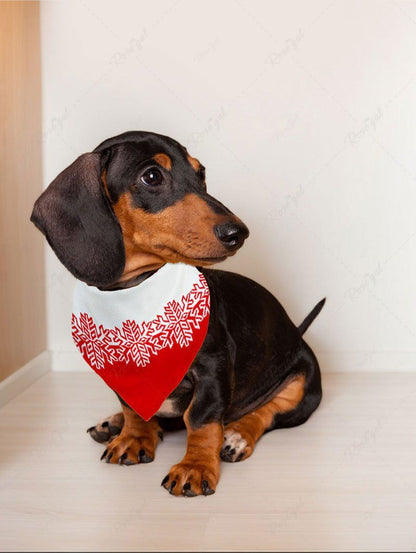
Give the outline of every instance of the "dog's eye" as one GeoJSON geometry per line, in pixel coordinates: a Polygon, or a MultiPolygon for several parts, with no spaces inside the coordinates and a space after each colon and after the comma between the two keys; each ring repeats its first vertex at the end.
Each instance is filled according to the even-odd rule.
{"type": "Polygon", "coordinates": [[[150,186],[155,186],[160,185],[163,181],[163,176],[160,170],[156,168],[150,168],[144,172],[140,179],[145,185],[150,186]]]}

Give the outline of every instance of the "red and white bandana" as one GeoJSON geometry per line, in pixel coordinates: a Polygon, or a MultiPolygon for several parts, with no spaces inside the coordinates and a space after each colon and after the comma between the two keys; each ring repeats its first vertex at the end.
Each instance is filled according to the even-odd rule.
{"type": "Polygon", "coordinates": [[[194,267],[178,263],[165,265],[138,286],[114,291],[101,291],[78,280],[75,288],[72,321],[72,333],[74,341],[86,362],[134,411],[148,421],[158,410],[163,402],[182,380],[202,345],[206,335],[209,321],[210,295],[207,283],[203,275],[194,267]]]}

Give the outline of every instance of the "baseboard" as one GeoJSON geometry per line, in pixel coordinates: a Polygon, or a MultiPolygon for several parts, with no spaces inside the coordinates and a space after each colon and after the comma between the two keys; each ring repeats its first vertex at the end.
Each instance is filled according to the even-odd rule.
{"type": "Polygon", "coordinates": [[[412,372],[416,371],[416,351],[375,351],[347,352],[321,352],[316,354],[323,372],[412,372]]]}
{"type": "Polygon", "coordinates": [[[40,354],[31,360],[25,365],[0,383],[0,408],[7,403],[31,385],[36,380],[51,370],[51,356],[49,351],[45,351],[40,354]]]}
{"type": "MultiPolygon", "coordinates": [[[[365,351],[361,352],[315,352],[323,372],[411,372],[416,371],[416,351],[389,351],[385,352],[375,351],[365,351]]],[[[53,371],[82,371],[89,370],[88,365],[77,351],[56,351],[52,353],[52,359],[51,363],[53,371]]]]}

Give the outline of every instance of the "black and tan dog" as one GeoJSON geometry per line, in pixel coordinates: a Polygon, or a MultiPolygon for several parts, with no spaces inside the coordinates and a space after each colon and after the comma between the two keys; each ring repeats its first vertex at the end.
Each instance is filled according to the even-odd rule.
{"type": "Polygon", "coordinates": [[[219,479],[221,461],[236,462],[248,459],[261,435],[271,430],[299,425],[305,422],[320,403],[322,392],[318,362],[302,336],[324,304],[322,300],[299,327],[295,326],[277,300],[260,285],[240,275],[206,268],[232,255],[241,247],[248,235],[248,229],[234,214],[206,192],[204,167],[177,142],[167,137],[147,132],[129,132],[105,141],[92,152],[81,156],[58,176],[36,202],[31,219],[44,234],[58,257],[76,278],[105,291],[136,286],[165,263],[183,262],[200,268],[210,288],[211,308],[208,331],[204,343],[184,379],[164,403],[158,414],[146,423],[121,400],[123,411],[106,419],[88,431],[95,440],[109,443],[102,457],[112,463],[131,464],[152,462],[163,431],[185,424],[187,431],[187,449],[183,460],[172,467],[162,484],[171,494],[190,496],[214,493],[219,479]]]}

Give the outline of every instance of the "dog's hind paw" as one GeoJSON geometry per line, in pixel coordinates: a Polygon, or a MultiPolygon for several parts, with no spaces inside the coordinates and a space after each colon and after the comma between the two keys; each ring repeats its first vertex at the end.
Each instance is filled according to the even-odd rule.
{"type": "Polygon", "coordinates": [[[253,449],[243,437],[240,433],[235,431],[231,428],[225,431],[224,436],[224,440],[220,454],[222,460],[228,462],[238,462],[243,460],[250,456],[253,450],[253,449]]]}
{"type": "Polygon", "coordinates": [[[124,424],[124,417],[122,412],[116,414],[106,418],[102,420],[94,426],[87,429],[87,433],[96,441],[100,443],[104,443],[109,442],[116,436],[120,434],[124,424]]]}

